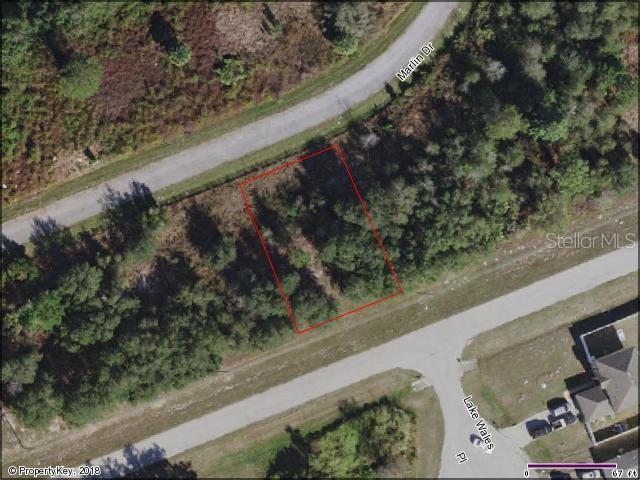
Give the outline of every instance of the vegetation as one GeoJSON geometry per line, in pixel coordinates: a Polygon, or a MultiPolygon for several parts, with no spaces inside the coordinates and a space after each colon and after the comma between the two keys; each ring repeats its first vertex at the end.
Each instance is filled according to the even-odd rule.
{"type": "Polygon", "coordinates": [[[71,61],[62,69],[60,83],[60,94],[65,97],[75,100],[84,100],[96,94],[99,89],[103,71],[101,66],[96,62],[87,60],[83,58],[79,58],[71,61]]]}
{"type": "MultiPolygon", "coordinates": [[[[340,141],[390,256],[405,286],[435,277],[441,270],[460,263],[472,252],[483,251],[517,229],[558,219],[567,213],[568,205],[610,189],[624,189],[632,185],[637,167],[634,132],[621,116],[637,72],[624,62],[627,33],[636,34],[637,5],[630,3],[592,4],[548,4],[533,9],[529,4],[478,3],[448,42],[391,104],[364,125],[354,124],[340,141]]],[[[75,237],[50,222],[41,222],[33,239],[34,255],[8,243],[3,251],[3,357],[10,363],[3,381],[3,400],[29,425],[44,425],[57,414],[75,424],[85,423],[118,402],[144,399],[216,371],[229,350],[268,348],[291,335],[290,322],[252,228],[244,217],[237,190],[225,186],[163,209],[142,187],[135,185],[130,193],[109,195],[105,202],[105,226],[75,237]]],[[[351,188],[335,157],[327,156],[254,191],[253,201],[287,294],[301,321],[315,322],[337,312],[339,303],[385,292],[393,284],[351,188]]],[[[318,461],[318,468],[348,468],[318,461]]]]}
{"type": "Polygon", "coordinates": [[[391,401],[383,398],[381,401],[348,411],[345,416],[320,430],[304,436],[297,431],[290,430],[291,443],[279,450],[269,466],[267,478],[375,478],[393,473],[402,475],[412,463],[414,456],[414,437],[415,431],[413,414],[391,401]]]}
{"type": "MultiPolygon", "coordinates": [[[[202,122],[279,96],[339,58],[321,30],[322,8],[319,3],[290,4],[129,2],[96,3],[42,2],[11,2],[3,4],[2,65],[3,183],[3,201],[12,202],[49,184],[82,174],[96,160],[112,159],[193,131],[202,122]],[[243,87],[241,91],[228,89],[216,70],[225,58],[233,58],[242,69],[243,87]]],[[[383,26],[401,6],[369,4],[366,8],[373,22],[383,26]]]]}

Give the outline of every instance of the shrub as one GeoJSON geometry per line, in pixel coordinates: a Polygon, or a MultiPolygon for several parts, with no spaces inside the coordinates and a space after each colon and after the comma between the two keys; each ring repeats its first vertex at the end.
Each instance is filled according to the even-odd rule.
{"type": "Polygon", "coordinates": [[[223,61],[223,65],[215,70],[219,77],[224,86],[233,86],[243,79],[247,76],[244,64],[241,60],[232,58],[225,58],[223,61]]]}
{"type": "Polygon", "coordinates": [[[59,93],[64,97],[76,100],[84,100],[96,94],[100,87],[103,71],[102,67],[97,61],[88,59],[82,57],[71,61],[62,70],[62,77],[59,83],[59,93]]]}
{"type": "Polygon", "coordinates": [[[191,58],[191,52],[188,46],[182,43],[180,43],[169,52],[168,58],[170,63],[176,66],[181,67],[185,66],[190,62],[191,58]]]}
{"type": "Polygon", "coordinates": [[[342,38],[349,37],[353,37],[358,38],[364,35],[369,24],[369,5],[365,2],[343,2],[338,4],[335,20],[335,28],[340,33],[342,38]]]}
{"type": "Polygon", "coordinates": [[[359,46],[359,40],[353,36],[347,35],[338,40],[334,44],[334,50],[340,55],[345,56],[349,56],[356,52],[359,46]]]}

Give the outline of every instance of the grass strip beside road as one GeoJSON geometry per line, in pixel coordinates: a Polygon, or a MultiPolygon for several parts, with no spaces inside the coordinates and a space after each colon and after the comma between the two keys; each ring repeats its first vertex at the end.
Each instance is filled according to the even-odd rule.
{"type": "MultiPolygon", "coordinates": [[[[284,431],[287,426],[299,430],[303,435],[319,429],[340,417],[340,409],[344,402],[360,405],[375,401],[383,396],[398,397],[402,400],[408,393],[409,384],[420,375],[416,372],[402,369],[393,369],[331,393],[286,412],[204,444],[171,458],[171,462],[191,462],[200,477],[207,478],[264,478],[269,464],[279,449],[290,443],[290,436],[284,431]]],[[[435,396],[437,411],[439,406],[435,396]]],[[[430,405],[430,410],[436,410],[430,405]]],[[[438,440],[442,443],[442,437],[438,440]]]]}
{"type": "Polygon", "coordinates": [[[317,95],[333,87],[363,68],[386,50],[407,28],[426,3],[413,2],[408,4],[391,22],[384,31],[378,34],[353,55],[339,60],[324,70],[317,76],[301,84],[277,99],[263,102],[244,109],[240,112],[216,117],[214,121],[202,122],[198,130],[169,143],[152,145],[140,150],[100,161],[96,168],[80,176],[66,182],[53,185],[36,196],[17,200],[12,204],[3,206],[2,221],[6,221],[93,186],[161,159],[175,154],[188,148],[211,140],[253,122],[285,110],[307,99],[317,95]]]}
{"type": "Polygon", "coordinates": [[[440,467],[440,454],[442,450],[444,437],[444,420],[435,390],[430,388],[417,392],[409,391],[409,383],[419,375],[409,370],[394,369],[337,391],[280,415],[207,443],[171,458],[171,462],[191,462],[199,476],[213,478],[263,478],[270,463],[278,450],[290,443],[290,438],[284,427],[298,428],[303,435],[321,428],[340,417],[341,402],[346,401],[359,405],[377,400],[384,395],[399,398],[400,405],[416,414],[416,456],[414,466],[416,478],[436,478],[440,467]]]}
{"type": "Polygon", "coordinates": [[[408,392],[399,399],[402,406],[412,410],[416,417],[416,455],[414,467],[415,478],[437,478],[440,471],[441,455],[445,431],[444,419],[437,394],[434,388],[430,387],[424,390],[413,392],[408,392]]]}

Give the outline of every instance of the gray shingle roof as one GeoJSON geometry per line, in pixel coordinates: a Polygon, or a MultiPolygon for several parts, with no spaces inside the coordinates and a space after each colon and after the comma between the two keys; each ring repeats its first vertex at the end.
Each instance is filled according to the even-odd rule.
{"type": "Polygon", "coordinates": [[[585,421],[590,422],[597,420],[606,416],[613,416],[614,414],[607,397],[601,387],[597,386],[583,391],[575,395],[575,400],[584,417],[585,421]]]}

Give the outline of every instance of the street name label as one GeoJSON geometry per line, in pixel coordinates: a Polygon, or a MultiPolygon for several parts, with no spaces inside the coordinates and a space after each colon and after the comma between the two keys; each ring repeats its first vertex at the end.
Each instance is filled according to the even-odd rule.
{"type": "Polygon", "coordinates": [[[409,63],[398,72],[397,71],[396,75],[400,81],[405,81],[413,72],[418,66],[426,60],[434,50],[432,42],[430,42],[420,48],[420,53],[414,57],[412,57],[409,63]]]}
{"type": "Polygon", "coordinates": [[[469,415],[472,420],[477,420],[477,423],[475,425],[481,438],[484,442],[486,446],[485,448],[490,452],[495,447],[491,440],[491,435],[489,432],[487,425],[484,420],[480,415],[478,411],[478,407],[471,401],[472,397],[471,394],[463,399],[466,408],[469,415]]]}

